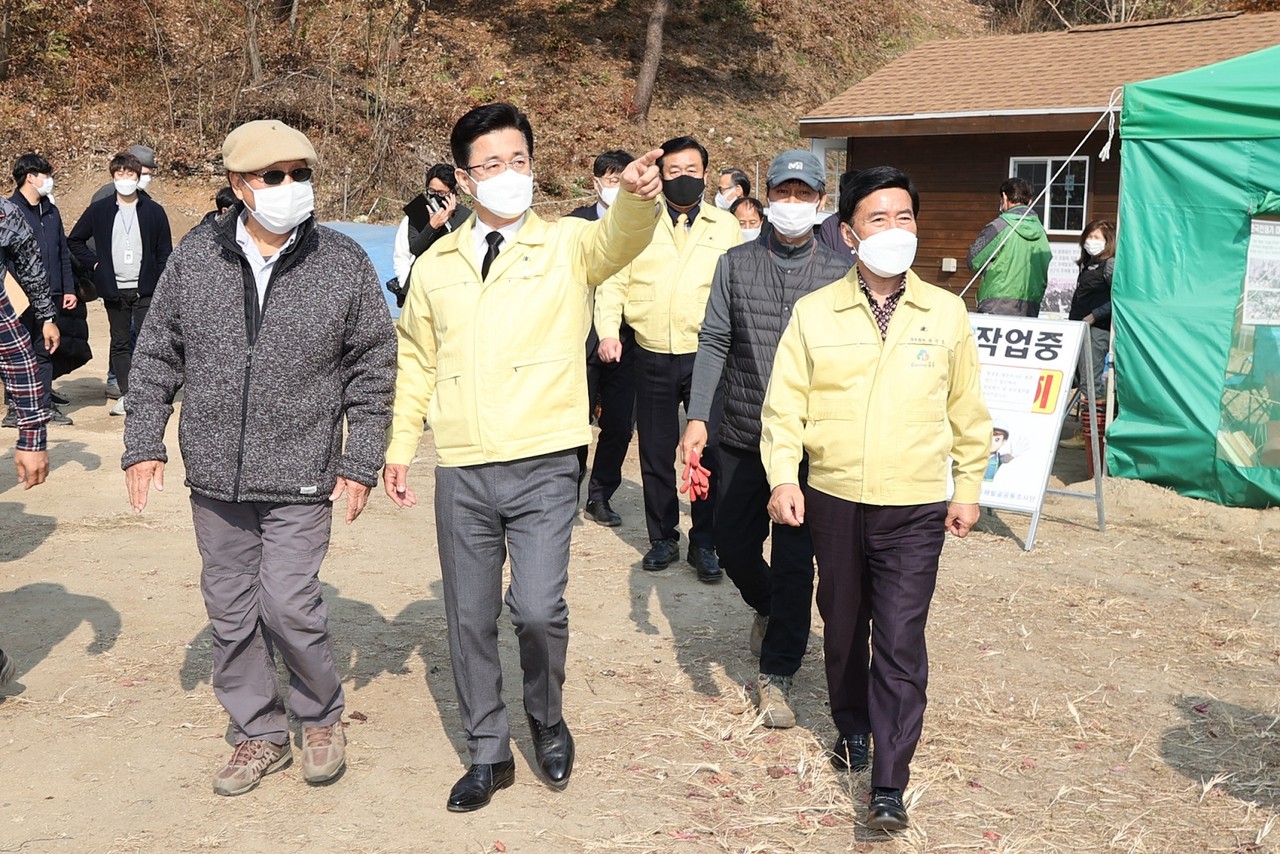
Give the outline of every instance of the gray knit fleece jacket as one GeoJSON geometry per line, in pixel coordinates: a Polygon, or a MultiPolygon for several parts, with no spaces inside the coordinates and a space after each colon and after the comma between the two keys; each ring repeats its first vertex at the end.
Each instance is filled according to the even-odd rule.
{"type": "Polygon", "coordinates": [[[192,229],[168,260],[137,343],[128,388],[122,468],[147,460],[168,461],[163,435],[179,388],[184,389],[178,441],[186,469],[186,483],[195,493],[221,501],[317,503],[327,500],[339,476],[373,487],[383,464],[396,372],[396,338],[375,268],[357,242],[309,218],[275,266],[261,306],[248,262],[234,239],[238,205],[222,217],[192,229]],[[343,416],[348,432],[343,445],[343,416]]]}

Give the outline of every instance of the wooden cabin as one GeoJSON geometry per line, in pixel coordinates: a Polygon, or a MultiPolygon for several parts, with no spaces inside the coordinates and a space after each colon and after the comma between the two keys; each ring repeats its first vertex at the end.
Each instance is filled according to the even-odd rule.
{"type": "MultiPolygon", "coordinates": [[[[829,167],[831,188],[842,170],[892,164],[910,175],[921,193],[920,248],[914,270],[924,278],[959,293],[974,275],[966,267],[967,249],[986,223],[996,216],[1000,182],[1015,175],[1028,179],[1039,193],[1051,175],[1058,175],[1038,210],[1056,254],[1044,311],[1054,311],[1052,296],[1058,281],[1074,287],[1080,233],[1085,223],[1097,218],[1116,219],[1120,189],[1120,92],[1122,85],[1187,70],[1280,44],[1280,12],[1255,14],[1226,13],[1186,18],[1079,27],[1053,32],[935,41],[917,47],[801,118],[799,130],[829,167]],[[1110,118],[1114,120],[1114,135],[1108,147],[1110,118]],[[1109,147],[1109,160],[1099,156],[1109,147]]],[[[966,295],[972,306],[976,285],[966,295]]]]}

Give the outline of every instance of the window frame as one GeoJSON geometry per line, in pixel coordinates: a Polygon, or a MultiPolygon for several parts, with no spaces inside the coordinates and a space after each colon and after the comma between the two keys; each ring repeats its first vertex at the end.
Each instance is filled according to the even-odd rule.
{"type": "MultiPolygon", "coordinates": [[[[1054,174],[1054,163],[1060,161],[1083,162],[1085,170],[1083,185],[1081,191],[1083,195],[1080,207],[1082,211],[1081,229],[1050,229],[1051,216],[1050,201],[1051,193],[1046,193],[1043,202],[1043,209],[1036,209],[1047,234],[1051,236],[1072,236],[1078,238],[1085,225],[1090,221],[1089,210],[1091,169],[1089,157],[1084,155],[1071,156],[1063,155],[1046,155],[1042,156],[1014,156],[1009,158],[1008,178],[1017,177],[1017,167],[1021,164],[1037,164],[1045,167],[1047,178],[1054,174]]],[[[1038,193],[1045,188],[1036,188],[1038,193]]]]}

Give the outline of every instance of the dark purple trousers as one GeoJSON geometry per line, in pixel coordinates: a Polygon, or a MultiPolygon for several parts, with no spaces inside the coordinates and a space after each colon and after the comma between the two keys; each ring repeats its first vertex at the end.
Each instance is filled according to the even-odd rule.
{"type": "Polygon", "coordinates": [[[832,714],[839,731],[847,736],[871,732],[874,747],[871,786],[904,789],[909,781],[909,766],[919,740],[926,703],[928,668],[925,629],[945,535],[946,502],[905,506],[880,506],[851,502],[805,487],[805,518],[811,533],[818,569],[817,605],[824,622],[825,663],[832,714]]]}

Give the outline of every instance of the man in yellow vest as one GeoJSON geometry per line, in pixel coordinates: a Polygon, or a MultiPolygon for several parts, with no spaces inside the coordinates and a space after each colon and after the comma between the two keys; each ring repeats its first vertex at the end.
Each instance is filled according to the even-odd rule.
{"type": "MultiPolygon", "coordinates": [[[[676,450],[680,440],[679,407],[688,408],[699,334],[717,264],[724,253],[741,242],[741,228],[735,216],[703,202],[708,153],[695,139],[685,136],[664,142],[660,161],[665,211],[655,228],[650,246],[622,273],[602,288],[597,296],[595,315],[602,361],[616,361],[622,353],[619,331],[623,318],[635,331],[636,416],[647,531],[651,547],[642,560],[645,571],[663,570],[679,557],[679,508],[674,472],[676,450]]],[[[705,500],[693,502],[688,559],[702,582],[717,583],[723,576],[715,553],[712,525],[716,490],[714,486],[705,500]]],[[[708,427],[709,440],[701,461],[714,480],[717,469],[717,436],[722,394],[717,390],[708,427]]]]}
{"type": "Polygon", "coordinates": [[[476,199],[475,216],[434,244],[413,266],[408,297],[398,327],[399,351],[395,403],[384,478],[387,494],[402,508],[417,501],[408,484],[408,468],[417,453],[425,419],[430,424],[437,453],[434,507],[452,663],[472,764],[448,795],[448,810],[464,813],[488,805],[494,792],[513,784],[514,770],[498,647],[497,623],[502,607],[503,564],[509,554],[512,580],[505,596],[519,644],[525,709],[540,775],[556,790],[567,786],[575,758],[574,743],[561,711],[568,635],[568,608],[564,599],[572,525],[577,508],[578,448],[590,442],[584,343],[589,329],[592,289],[633,260],[649,243],[659,211],[657,149],[623,169],[620,194],[599,222],[567,217],[549,224],[530,211],[533,189],[533,133],[527,116],[509,104],[486,104],[467,113],[456,123],[450,139],[459,185],[476,199]]]}

